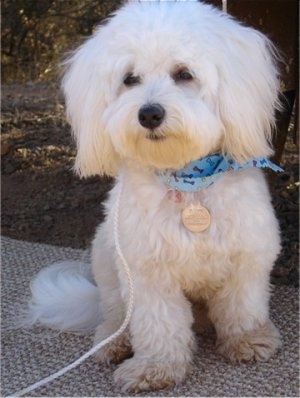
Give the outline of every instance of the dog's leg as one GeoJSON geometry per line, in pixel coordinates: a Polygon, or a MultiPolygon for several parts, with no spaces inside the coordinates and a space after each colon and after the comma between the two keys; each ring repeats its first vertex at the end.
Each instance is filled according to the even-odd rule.
{"type": "MultiPolygon", "coordinates": [[[[96,329],[94,340],[94,345],[116,332],[124,321],[125,313],[125,306],[120,293],[120,285],[116,267],[114,261],[112,251],[107,248],[103,241],[105,236],[101,228],[98,232],[94,241],[92,253],[92,265],[94,276],[100,291],[100,306],[102,315],[104,320],[96,329]]],[[[98,361],[106,363],[118,363],[132,355],[132,352],[128,330],[120,336],[98,351],[95,356],[98,361]]]]}
{"type": "Polygon", "coordinates": [[[217,334],[217,348],[219,352],[233,362],[249,361],[254,360],[267,360],[277,349],[280,345],[280,337],[278,331],[269,319],[268,311],[269,303],[269,272],[259,260],[250,264],[250,256],[248,255],[246,261],[242,262],[234,271],[226,281],[221,289],[209,300],[209,315],[214,324],[217,334]]]}
{"type": "MultiPolygon", "coordinates": [[[[117,331],[123,322],[125,315],[124,305],[119,294],[119,291],[114,291],[112,290],[106,294],[102,291],[100,304],[102,310],[104,313],[104,320],[96,329],[94,340],[94,346],[117,331]]],[[[108,364],[114,363],[115,364],[122,362],[123,360],[132,356],[132,350],[128,329],[119,336],[99,350],[95,355],[96,360],[108,364]]]]}
{"type": "Polygon", "coordinates": [[[184,377],[191,361],[194,344],[194,338],[191,328],[193,320],[190,304],[178,287],[164,286],[161,280],[153,282],[139,280],[135,280],[135,306],[130,325],[131,339],[135,356],[121,364],[115,373],[115,381],[122,386],[124,390],[136,392],[159,389],[181,381],[184,377]]]}

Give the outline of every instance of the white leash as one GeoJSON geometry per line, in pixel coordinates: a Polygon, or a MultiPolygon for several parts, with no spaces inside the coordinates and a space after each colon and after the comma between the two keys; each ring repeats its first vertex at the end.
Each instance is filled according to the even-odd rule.
{"type": "Polygon", "coordinates": [[[52,381],[66,373],[79,365],[84,361],[91,356],[100,349],[121,335],[126,329],[130,321],[131,316],[133,311],[134,299],[134,294],[133,279],[130,270],[129,266],[122,252],[119,239],[119,213],[120,203],[123,185],[121,180],[120,182],[119,191],[117,198],[114,219],[114,237],[117,253],[122,263],[127,276],[128,282],[129,295],[126,315],[124,320],[122,324],[118,330],[110,336],[97,344],[75,361],[56,372],[41,380],[23,389],[18,391],[12,395],[6,398],[20,397],[52,381]]]}
{"type": "Polygon", "coordinates": [[[225,13],[227,13],[227,0],[222,0],[222,11],[225,13]]]}

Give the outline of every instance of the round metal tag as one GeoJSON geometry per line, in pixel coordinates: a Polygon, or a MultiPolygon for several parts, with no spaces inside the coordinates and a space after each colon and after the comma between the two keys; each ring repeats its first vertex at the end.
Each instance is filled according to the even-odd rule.
{"type": "Polygon", "coordinates": [[[206,230],[210,226],[211,218],[210,214],[207,208],[206,208],[200,204],[191,204],[184,209],[183,209],[181,217],[182,217],[182,221],[184,225],[189,231],[194,232],[201,232],[206,230]]]}

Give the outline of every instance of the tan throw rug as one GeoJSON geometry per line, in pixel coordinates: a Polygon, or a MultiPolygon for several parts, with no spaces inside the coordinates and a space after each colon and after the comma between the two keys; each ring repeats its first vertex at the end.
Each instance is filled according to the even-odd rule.
{"type": "MultiPolygon", "coordinates": [[[[90,337],[67,334],[60,334],[41,328],[30,330],[10,330],[9,325],[17,306],[29,297],[29,281],[41,268],[54,261],[66,259],[80,259],[87,256],[87,252],[66,248],[62,248],[13,240],[8,238],[2,238],[2,369],[1,376],[2,396],[7,396],[27,386],[56,371],[77,358],[91,347],[92,341],[90,337]]],[[[271,304],[272,319],[279,328],[282,336],[283,343],[281,351],[267,363],[232,365],[215,353],[213,336],[199,336],[199,349],[195,357],[192,371],[183,384],[169,389],[141,395],[146,396],[238,396],[242,397],[253,396],[299,396],[299,345],[298,290],[288,286],[279,286],[274,289],[271,304]]],[[[47,385],[32,392],[30,396],[68,397],[100,397],[127,396],[113,381],[114,366],[109,367],[97,364],[92,357],[72,371],[47,385]]]]}

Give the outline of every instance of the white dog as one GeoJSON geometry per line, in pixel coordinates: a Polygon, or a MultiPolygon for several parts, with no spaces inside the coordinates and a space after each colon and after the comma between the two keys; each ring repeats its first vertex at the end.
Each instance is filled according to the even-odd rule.
{"type": "Polygon", "coordinates": [[[33,299],[31,305],[31,319],[66,330],[89,327],[98,322],[96,306],[100,303],[103,320],[96,328],[95,344],[112,334],[123,322],[128,296],[128,285],[122,263],[116,253],[114,234],[114,218],[117,211],[119,219],[118,231],[121,248],[134,276],[135,303],[128,331],[100,351],[97,358],[107,363],[124,361],[115,372],[115,380],[128,390],[137,391],[161,388],[183,380],[191,364],[195,343],[192,327],[194,320],[192,308],[196,303],[205,302],[208,316],[216,331],[218,352],[233,361],[267,360],[280,345],[279,334],[269,318],[270,272],[280,250],[279,228],[272,209],[270,196],[261,167],[278,168],[266,159],[273,153],[270,145],[275,109],[279,107],[276,54],[268,38],[208,5],[194,1],[129,1],[69,58],[63,84],[68,115],[78,147],[76,170],[81,176],[104,175],[116,176],[116,183],[106,204],[106,220],[97,231],[92,250],[92,270],[101,296],[85,278],[70,278],[66,284],[44,271],[33,286],[33,299]],[[57,312],[44,292],[39,291],[41,279],[50,296],[60,290],[62,301],[57,312]],[[66,311],[72,316],[63,313],[64,307],[75,305],[75,309],[66,311]],[[89,295],[88,303],[84,303],[83,294],[89,295]]]}

